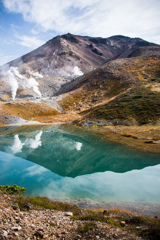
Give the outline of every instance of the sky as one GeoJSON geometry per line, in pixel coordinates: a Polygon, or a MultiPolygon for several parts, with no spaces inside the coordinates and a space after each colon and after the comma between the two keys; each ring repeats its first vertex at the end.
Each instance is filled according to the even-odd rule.
{"type": "Polygon", "coordinates": [[[115,35],[122,35],[132,37],[139,37],[151,42],[160,44],[160,0],[0,0],[0,65],[4,64],[29,52],[40,46],[57,35],[62,35],[67,33],[71,33],[77,35],[97,37],[109,37],[115,35]]]}

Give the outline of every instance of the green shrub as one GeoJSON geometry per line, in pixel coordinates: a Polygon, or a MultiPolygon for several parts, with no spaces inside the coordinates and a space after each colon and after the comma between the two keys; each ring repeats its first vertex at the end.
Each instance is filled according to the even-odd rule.
{"type": "Polygon", "coordinates": [[[136,95],[132,98],[142,98],[144,96],[142,95],[136,95]]]}
{"type": "Polygon", "coordinates": [[[42,209],[52,209],[62,211],[71,211],[75,214],[78,214],[81,210],[80,208],[75,205],[67,204],[69,203],[55,202],[50,200],[46,197],[41,197],[37,196],[33,197],[17,196],[15,200],[15,203],[18,203],[19,207],[21,211],[26,211],[26,205],[31,205],[32,207],[32,209],[37,209],[35,210],[42,209]]]}
{"type": "Polygon", "coordinates": [[[83,233],[88,232],[88,231],[93,229],[96,225],[95,223],[89,223],[91,222],[87,223],[89,222],[85,223],[84,225],[80,226],[78,226],[78,232],[83,233]]]}
{"type": "Polygon", "coordinates": [[[8,194],[15,194],[22,195],[20,194],[25,193],[25,189],[23,186],[22,188],[18,186],[15,184],[12,186],[6,185],[4,186],[0,185],[0,189],[3,193],[8,194]]]}

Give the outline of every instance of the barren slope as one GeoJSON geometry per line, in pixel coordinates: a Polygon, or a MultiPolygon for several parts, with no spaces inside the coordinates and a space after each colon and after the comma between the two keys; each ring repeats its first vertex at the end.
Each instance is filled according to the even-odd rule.
{"type": "MultiPolygon", "coordinates": [[[[28,77],[33,77],[33,74],[41,73],[42,77],[37,77],[36,80],[39,85],[39,89],[41,93],[42,97],[53,97],[56,92],[63,86],[65,88],[66,84],[76,77],[89,72],[94,69],[111,60],[119,58],[130,57],[135,54],[137,55],[141,55],[139,48],[143,47],[145,48],[150,47],[151,49],[157,47],[157,45],[150,43],[139,38],[131,38],[123,36],[114,36],[107,38],[99,38],[76,36],[69,33],[65,35],[55,37],[37,49],[5,65],[0,67],[0,99],[5,100],[12,99],[11,90],[12,92],[11,82],[4,78],[7,71],[12,67],[18,68],[19,73],[28,77]]],[[[23,85],[23,87],[19,87],[17,93],[16,98],[28,100],[37,96],[31,87],[30,88],[23,85]]]]}
{"type": "Polygon", "coordinates": [[[38,71],[44,75],[48,74],[50,76],[62,76],[67,77],[67,73],[71,73],[72,68],[77,65],[81,69],[84,74],[90,71],[94,68],[103,64],[106,62],[119,57],[128,57],[133,52],[137,49],[142,46],[156,46],[155,44],[151,43],[139,38],[131,38],[123,36],[114,36],[107,38],[98,38],[78,36],[68,33],[68,34],[56,37],[52,39],[37,49],[9,63],[10,66],[21,66],[23,63],[26,64],[34,70],[38,71]]]}

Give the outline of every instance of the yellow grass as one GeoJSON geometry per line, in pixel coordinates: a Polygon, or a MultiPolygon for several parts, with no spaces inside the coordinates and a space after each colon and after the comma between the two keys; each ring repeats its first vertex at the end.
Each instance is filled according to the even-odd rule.
{"type": "Polygon", "coordinates": [[[37,117],[46,116],[53,116],[57,114],[59,112],[43,103],[38,103],[23,101],[20,102],[14,102],[3,104],[1,107],[4,113],[5,112],[6,114],[13,115],[19,117],[20,117],[26,120],[30,120],[37,117]]]}

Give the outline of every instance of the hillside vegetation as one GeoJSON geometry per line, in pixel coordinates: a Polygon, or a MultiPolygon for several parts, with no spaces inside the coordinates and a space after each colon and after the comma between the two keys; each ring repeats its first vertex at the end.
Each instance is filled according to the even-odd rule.
{"type": "Polygon", "coordinates": [[[136,87],[138,88],[133,88],[125,94],[119,96],[107,104],[100,106],[95,107],[93,110],[84,112],[85,113],[89,112],[88,113],[85,117],[85,118],[96,119],[104,119],[109,121],[114,125],[130,125],[135,124],[139,125],[146,124],[158,124],[160,120],[160,94],[158,91],[157,93],[150,90],[150,88],[140,87],[136,87]]]}
{"type": "Polygon", "coordinates": [[[66,110],[74,109],[79,111],[83,115],[83,119],[103,119],[108,121],[115,125],[121,124],[124,125],[131,125],[136,124],[140,125],[149,123],[154,124],[158,124],[160,119],[160,75],[159,71],[160,67],[160,57],[141,57],[137,58],[116,60],[108,63],[86,75],[76,80],[72,85],[71,92],[64,97],[61,103],[62,107],[66,110]],[[80,87],[74,91],[75,86],[80,87]]]}

